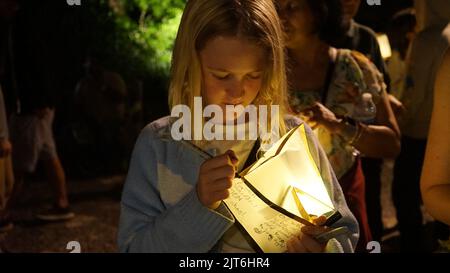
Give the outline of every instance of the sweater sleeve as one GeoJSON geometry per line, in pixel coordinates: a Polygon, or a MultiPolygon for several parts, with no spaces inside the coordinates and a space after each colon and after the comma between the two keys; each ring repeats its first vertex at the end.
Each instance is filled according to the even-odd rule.
{"type": "Polygon", "coordinates": [[[342,190],[325,153],[319,144],[317,139],[311,129],[305,123],[305,126],[310,152],[314,159],[318,167],[324,182],[335,208],[341,213],[342,217],[341,219],[331,226],[331,228],[346,227],[349,229],[350,233],[346,235],[342,235],[330,240],[329,241],[326,248],[326,252],[343,252],[348,253],[354,252],[359,236],[359,227],[356,219],[350,211],[346,203],[342,190]]]}
{"type": "Polygon", "coordinates": [[[168,183],[172,181],[158,181],[158,163],[158,155],[164,153],[164,147],[167,143],[161,142],[149,126],[143,130],[136,143],[132,156],[122,196],[120,220],[118,238],[119,252],[205,252],[210,251],[227,229],[232,226],[234,219],[227,209],[211,210],[203,206],[198,199],[195,188],[190,191],[175,205],[168,207],[162,201],[158,187],[159,183],[168,183]]]}

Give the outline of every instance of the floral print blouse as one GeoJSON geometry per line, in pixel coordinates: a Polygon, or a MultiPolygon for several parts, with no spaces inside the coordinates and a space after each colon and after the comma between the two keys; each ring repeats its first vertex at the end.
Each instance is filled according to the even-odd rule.
{"type": "MultiPolygon", "coordinates": [[[[376,105],[381,99],[382,94],[386,87],[382,75],[372,63],[362,54],[358,52],[345,49],[337,49],[335,64],[328,91],[325,97],[323,91],[290,90],[290,106],[293,111],[297,113],[311,107],[316,102],[320,102],[337,115],[350,117],[356,120],[361,119],[355,109],[364,93],[368,93],[372,94],[372,100],[376,105]],[[326,101],[322,102],[324,96],[326,101]]],[[[358,151],[352,146],[341,136],[330,132],[322,126],[318,126],[315,132],[331,163],[339,180],[354,164],[358,151]]]]}

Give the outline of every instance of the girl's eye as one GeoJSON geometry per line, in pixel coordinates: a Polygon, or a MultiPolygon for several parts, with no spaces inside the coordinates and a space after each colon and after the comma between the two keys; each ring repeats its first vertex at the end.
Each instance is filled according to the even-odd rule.
{"type": "Polygon", "coordinates": [[[255,73],[253,74],[249,74],[246,76],[250,79],[256,80],[261,78],[261,73],[255,73]]]}
{"type": "Polygon", "coordinates": [[[230,76],[230,74],[213,74],[213,76],[217,79],[221,80],[225,80],[229,78],[230,76]]]}

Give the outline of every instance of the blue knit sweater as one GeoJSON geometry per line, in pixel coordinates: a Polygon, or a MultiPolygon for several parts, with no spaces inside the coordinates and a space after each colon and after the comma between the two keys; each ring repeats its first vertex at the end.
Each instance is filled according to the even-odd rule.
{"type": "MultiPolygon", "coordinates": [[[[197,182],[200,166],[204,160],[199,154],[182,143],[171,138],[169,116],[150,123],[142,131],[135,145],[122,196],[120,221],[118,237],[119,251],[124,252],[192,252],[196,253],[214,251],[220,251],[220,243],[222,235],[234,224],[234,218],[225,205],[221,204],[217,210],[211,210],[202,205],[198,199],[195,186],[197,182]]],[[[335,206],[344,217],[332,227],[347,226],[352,233],[347,236],[343,236],[330,240],[326,248],[326,252],[352,252],[358,239],[359,231],[357,222],[347,207],[342,191],[324,153],[310,128],[306,126],[307,135],[311,152],[335,206]]],[[[289,118],[286,123],[292,128],[302,122],[298,119],[289,118]]]]}

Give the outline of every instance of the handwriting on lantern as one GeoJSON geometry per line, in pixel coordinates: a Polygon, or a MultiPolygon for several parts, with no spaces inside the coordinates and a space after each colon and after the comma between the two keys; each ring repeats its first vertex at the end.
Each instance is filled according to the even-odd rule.
{"type": "Polygon", "coordinates": [[[241,223],[246,229],[252,237],[256,237],[267,243],[272,245],[271,250],[285,251],[287,247],[286,243],[291,238],[297,235],[300,231],[302,224],[292,219],[285,215],[281,214],[270,207],[265,203],[240,179],[234,179],[233,186],[230,190],[230,196],[225,202],[237,220],[245,218],[252,219],[241,223]]]}

